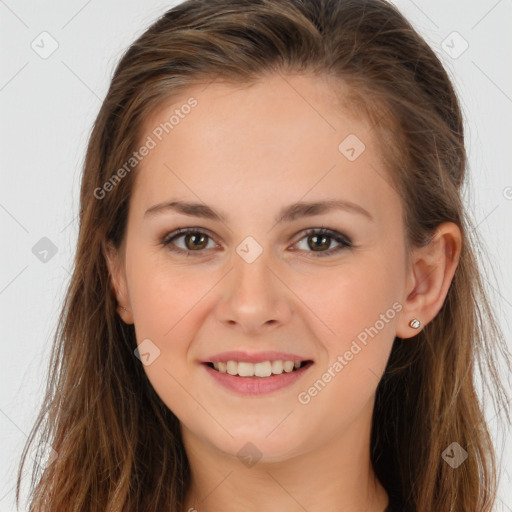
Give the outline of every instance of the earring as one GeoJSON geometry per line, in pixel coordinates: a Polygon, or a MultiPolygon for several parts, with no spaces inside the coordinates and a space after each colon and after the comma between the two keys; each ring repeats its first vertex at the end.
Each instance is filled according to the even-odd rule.
{"type": "Polygon", "coordinates": [[[122,309],[127,312],[129,311],[123,306],[120,306],[121,308],[122,309]]]}
{"type": "Polygon", "coordinates": [[[420,328],[421,324],[421,322],[417,319],[413,319],[409,322],[409,326],[412,328],[416,329],[420,328]]]}

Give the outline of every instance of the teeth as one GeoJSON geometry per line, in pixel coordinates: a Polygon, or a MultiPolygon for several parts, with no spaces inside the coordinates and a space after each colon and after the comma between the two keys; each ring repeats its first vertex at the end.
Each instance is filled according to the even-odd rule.
{"type": "Polygon", "coordinates": [[[283,361],[279,360],[275,361],[274,360],[271,364],[271,370],[273,374],[281,374],[283,371],[283,361]]]}
{"type": "Polygon", "coordinates": [[[244,377],[268,377],[272,375],[278,375],[284,372],[289,373],[296,369],[300,368],[302,362],[289,360],[287,361],[278,360],[274,361],[268,361],[257,363],[231,361],[224,362],[212,363],[215,369],[222,373],[227,373],[231,375],[236,375],[244,377]]]}
{"type": "Polygon", "coordinates": [[[231,375],[237,375],[238,373],[238,363],[234,361],[228,361],[227,364],[227,373],[231,375]]]}
{"type": "Polygon", "coordinates": [[[284,371],[287,372],[292,372],[294,368],[294,362],[292,361],[284,361],[283,366],[284,371]]]}

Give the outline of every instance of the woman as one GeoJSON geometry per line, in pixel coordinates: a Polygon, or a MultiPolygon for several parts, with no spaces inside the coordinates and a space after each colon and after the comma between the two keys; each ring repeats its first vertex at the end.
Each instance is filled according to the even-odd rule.
{"type": "Polygon", "coordinates": [[[396,9],[385,1],[299,0],[189,0],[168,11],[129,48],[118,66],[90,138],[82,181],[80,227],[75,266],[54,346],[54,365],[44,406],[29,441],[39,430],[54,452],[33,489],[31,510],[144,511],[324,510],[363,511],[491,511],[495,495],[495,455],[473,381],[475,364],[486,365],[498,400],[504,396],[494,365],[496,350],[507,354],[483,288],[461,195],[466,164],[461,113],[451,82],[435,54],[396,9]]]}

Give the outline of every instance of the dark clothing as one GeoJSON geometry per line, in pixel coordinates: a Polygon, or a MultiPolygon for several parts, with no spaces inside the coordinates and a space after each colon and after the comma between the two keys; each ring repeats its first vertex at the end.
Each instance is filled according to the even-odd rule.
{"type": "Polygon", "coordinates": [[[389,499],[390,500],[388,506],[385,510],[384,512],[404,512],[404,508],[400,501],[390,496],[389,499]]]}

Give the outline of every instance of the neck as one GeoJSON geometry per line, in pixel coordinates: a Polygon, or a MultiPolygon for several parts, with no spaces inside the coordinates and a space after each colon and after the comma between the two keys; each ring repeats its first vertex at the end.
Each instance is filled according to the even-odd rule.
{"type": "Polygon", "coordinates": [[[367,417],[356,420],[340,435],[328,440],[323,440],[314,448],[284,460],[272,461],[263,453],[261,459],[252,466],[245,465],[235,454],[227,454],[204,440],[197,437],[182,425],[182,435],[191,470],[191,483],[186,496],[184,512],[228,512],[272,510],[318,512],[328,510],[339,512],[383,512],[389,503],[387,493],[376,477],[370,462],[370,422],[367,417]]]}

